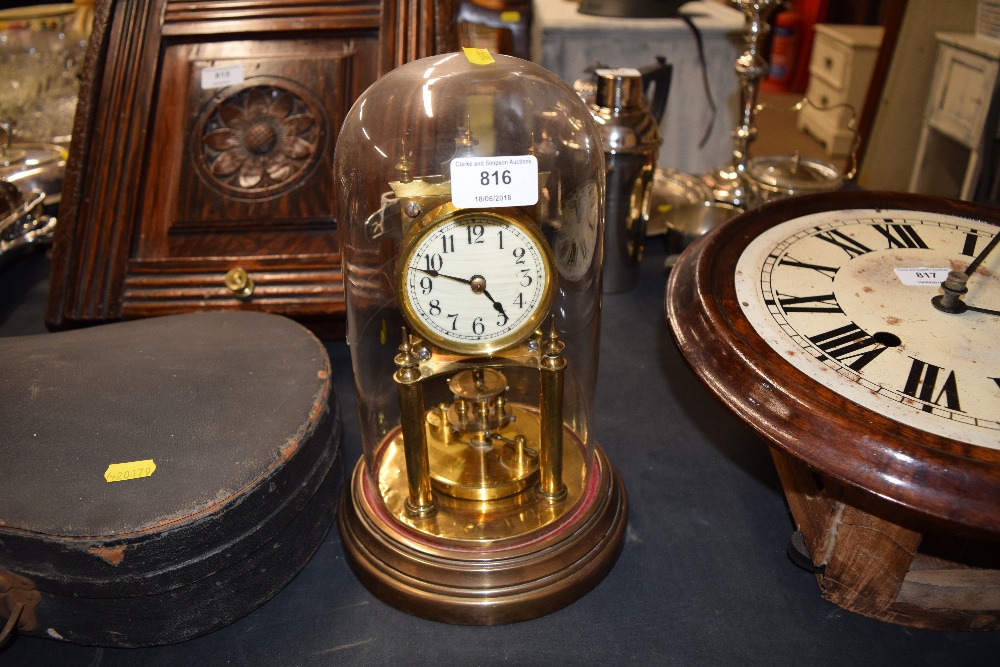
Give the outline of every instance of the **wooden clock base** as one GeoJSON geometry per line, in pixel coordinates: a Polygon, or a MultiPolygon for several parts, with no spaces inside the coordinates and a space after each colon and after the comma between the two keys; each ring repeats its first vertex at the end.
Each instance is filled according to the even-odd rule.
{"type": "Polygon", "coordinates": [[[994,630],[1000,628],[1000,543],[951,533],[939,525],[924,522],[873,495],[817,474],[800,462],[771,447],[786,498],[824,598],[850,611],[895,624],[928,629],[955,630],[994,630]]]}

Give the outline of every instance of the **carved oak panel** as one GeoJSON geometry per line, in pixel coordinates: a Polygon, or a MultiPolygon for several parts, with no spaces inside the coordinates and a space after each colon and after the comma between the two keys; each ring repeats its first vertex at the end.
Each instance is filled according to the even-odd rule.
{"type": "Polygon", "coordinates": [[[337,132],[354,99],[384,72],[411,59],[456,48],[451,28],[452,2],[398,0],[265,2],[257,0],[113,0],[98,3],[93,34],[89,45],[55,246],[47,322],[51,329],[208,308],[267,310],[291,316],[328,335],[343,330],[344,302],[332,169],[337,132]],[[245,271],[253,286],[227,284],[227,274],[236,268],[245,271]]]}

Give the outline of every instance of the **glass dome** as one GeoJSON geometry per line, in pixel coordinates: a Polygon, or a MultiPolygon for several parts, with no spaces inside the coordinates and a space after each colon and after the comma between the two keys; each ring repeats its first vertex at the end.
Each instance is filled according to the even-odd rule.
{"type": "MultiPolygon", "coordinates": [[[[542,67],[515,58],[469,50],[415,61],[390,72],[361,95],[346,118],[336,147],[335,166],[348,315],[348,336],[358,394],[363,458],[346,493],[348,513],[341,522],[350,558],[372,588],[389,585],[394,599],[411,587],[409,548],[443,557],[441,576],[446,588],[466,576],[467,561],[533,551],[539,544],[563,542],[579,520],[618,525],[591,504],[608,494],[615,474],[592,436],[598,346],[604,191],[603,154],[597,130],[586,106],[570,87],[542,67]],[[391,585],[384,582],[385,567],[400,571],[391,585]],[[387,556],[373,544],[395,544],[387,556]]],[[[409,592],[414,612],[437,617],[454,605],[440,600],[428,612],[425,592],[409,592]]],[[[480,620],[455,622],[494,622],[492,610],[480,620]]]]}

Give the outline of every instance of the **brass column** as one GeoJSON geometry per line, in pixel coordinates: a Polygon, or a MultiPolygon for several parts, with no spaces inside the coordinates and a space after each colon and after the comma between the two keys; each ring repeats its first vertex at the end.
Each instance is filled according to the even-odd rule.
{"type": "Polygon", "coordinates": [[[404,327],[402,331],[403,341],[399,347],[400,353],[394,358],[398,368],[393,377],[396,383],[401,413],[401,423],[408,488],[407,510],[413,517],[428,517],[435,511],[430,478],[428,449],[423,428],[424,406],[420,372],[418,366],[418,358],[414,353],[408,330],[404,327]]]}
{"type": "Polygon", "coordinates": [[[563,449],[563,395],[564,373],[567,363],[562,355],[565,345],[558,337],[553,320],[550,330],[542,343],[542,354],[539,365],[540,369],[540,414],[539,491],[543,498],[550,502],[558,502],[566,498],[567,492],[562,475],[563,449]]]}

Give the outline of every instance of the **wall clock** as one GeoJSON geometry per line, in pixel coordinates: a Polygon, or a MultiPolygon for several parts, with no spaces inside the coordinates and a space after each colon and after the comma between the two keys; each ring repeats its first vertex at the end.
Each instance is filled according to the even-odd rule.
{"type": "Polygon", "coordinates": [[[937,198],[885,193],[844,192],[789,199],[753,210],[693,245],[671,272],[666,303],[671,329],[682,355],[711,392],[770,444],[806,553],[827,597],[849,609],[891,621],[927,627],[996,627],[1000,602],[1000,586],[993,582],[1000,559],[994,540],[1000,533],[1000,344],[1000,254],[989,245],[997,236],[1000,211],[937,198]],[[972,264],[967,281],[946,294],[940,283],[961,278],[972,264]],[[944,297],[953,307],[940,308],[944,297]]]}

